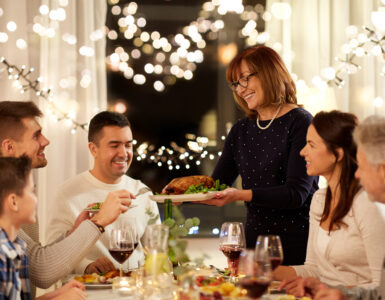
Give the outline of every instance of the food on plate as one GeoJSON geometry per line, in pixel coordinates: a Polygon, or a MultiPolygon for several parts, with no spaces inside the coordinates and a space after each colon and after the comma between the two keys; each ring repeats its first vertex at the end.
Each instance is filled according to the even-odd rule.
{"type": "Polygon", "coordinates": [[[102,208],[103,202],[97,202],[95,203],[89,204],[86,209],[89,210],[100,210],[101,206],[102,208]]]}
{"type": "Polygon", "coordinates": [[[212,177],[204,175],[196,175],[192,176],[189,176],[176,178],[171,181],[167,186],[166,189],[166,193],[168,194],[172,194],[176,195],[180,194],[184,194],[189,188],[192,185],[196,186],[201,185],[204,187],[210,188],[214,186],[215,183],[212,177]]]}
{"type": "MultiPolygon", "coordinates": [[[[87,284],[110,284],[112,283],[112,279],[118,276],[119,276],[119,270],[115,270],[104,273],[99,273],[86,274],[75,276],[74,275],[74,279],[80,282],[87,284]]],[[[126,276],[130,276],[130,272],[123,274],[126,276]]]]}
{"type": "Polygon", "coordinates": [[[296,298],[294,295],[285,295],[280,297],[279,296],[278,300],[294,300],[298,299],[303,300],[311,300],[311,298],[307,297],[296,298]]]}
{"type": "Polygon", "coordinates": [[[218,285],[208,285],[200,287],[201,298],[201,300],[203,295],[203,298],[205,294],[210,295],[214,295],[215,298],[217,298],[221,299],[220,296],[234,297],[238,297],[245,296],[247,292],[237,287],[232,283],[228,282],[224,282],[218,285]]]}
{"type": "Polygon", "coordinates": [[[198,287],[206,286],[210,286],[219,285],[223,282],[223,277],[221,276],[206,276],[200,275],[195,278],[195,282],[198,287]]]}
{"type": "Polygon", "coordinates": [[[166,187],[165,190],[167,195],[176,195],[187,194],[202,193],[206,193],[210,191],[220,191],[226,189],[228,186],[225,184],[221,184],[219,180],[214,181],[212,177],[204,175],[196,175],[192,176],[181,177],[173,179],[166,187]]]}

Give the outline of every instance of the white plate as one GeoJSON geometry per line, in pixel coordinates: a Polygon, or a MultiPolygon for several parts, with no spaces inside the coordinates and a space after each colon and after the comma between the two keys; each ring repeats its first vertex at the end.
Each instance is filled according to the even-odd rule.
{"type": "Polygon", "coordinates": [[[83,283],[87,290],[88,289],[111,289],[112,287],[112,283],[104,283],[106,284],[100,283],[94,283],[96,284],[88,283],[83,283]]]}
{"type": "Polygon", "coordinates": [[[211,192],[203,193],[188,194],[174,195],[153,195],[149,196],[151,200],[162,203],[167,199],[171,199],[173,203],[174,202],[187,202],[202,201],[206,200],[213,199],[216,192],[210,191],[211,192]]]}
{"type": "MultiPolygon", "coordinates": [[[[112,288],[112,283],[83,283],[85,282],[81,283],[88,289],[108,289],[112,288]]],[[[75,276],[82,276],[79,274],[69,274],[69,275],[65,277],[62,281],[63,285],[64,284],[75,278],[75,276]]]]}

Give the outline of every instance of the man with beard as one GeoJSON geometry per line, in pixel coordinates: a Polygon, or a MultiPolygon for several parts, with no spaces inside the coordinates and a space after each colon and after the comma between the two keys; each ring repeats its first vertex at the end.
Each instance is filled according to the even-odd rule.
{"type": "MultiPolygon", "coordinates": [[[[148,195],[152,195],[151,190],[140,181],[125,175],[129,168],[133,158],[133,137],[129,122],[123,114],[105,111],[94,116],[90,122],[88,138],[90,151],[94,159],[93,169],[79,174],[65,182],[59,189],[58,195],[55,204],[58,208],[54,213],[50,223],[48,239],[52,241],[70,231],[78,214],[88,206],[96,202],[101,202],[109,192],[119,189],[127,189],[131,194],[133,199],[132,203],[134,207],[129,209],[125,214],[118,218],[117,222],[131,228],[134,234],[134,242],[139,244],[128,260],[128,268],[135,268],[143,263],[144,257],[140,240],[151,217],[159,214],[156,202],[150,200],[148,195]]],[[[106,232],[99,242],[90,250],[86,256],[75,268],[75,273],[107,272],[115,269],[114,263],[117,264],[108,252],[110,232],[106,232]]]]}
{"type": "MultiPolygon", "coordinates": [[[[385,116],[375,115],[367,118],[360,124],[356,128],[354,134],[355,141],[357,144],[357,158],[358,168],[355,175],[360,179],[362,185],[372,200],[385,204],[385,116]]],[[[317,300],[330,299],[340,300],[349,299],[360,299],[364,300],[385,299],[385,261],[384,259],[381,277],[380,286],[376,288],[369,289],[359,288],[351,288],[339,286],[334,288],[331,288],[322,283],[318,279],[312,278],[297,278],[292,281],[302,281],[300,290],[297,296],[303,296],[306,294],[317,300]]],[[[289,281],[285,286],[291,285],[289,281]]]]}
{"type": "MultiPolygon", "coordinates": [[[[84,214],[80,215],[71,231],[71,235],[61,237],[54,242],[43,247],[39,242],[39,231],[38,222],[24,227],[19,231],[18,236],[27,243],[26,253],[29,258],[29,268],[31,283],[41,288],[47,288],[70,272],[87,253],[92,246],[97,242],[102,235],[105,226],[115,221],[118,216],[127,210],[131,202],[129,192],[125,190],[110,192],[106,198],[102,209],[89,220],[82,221],[87,218],[84,214]]],[[[44,154],[45,147],[50,143],[42,133],[42,129],[37,119],[43,114],[33,102],[0,101],[0,156],[7,157],[18,157],[25,155],[31,159],[33,168],[42,168],[48,164],[44,154]]],[[[35,290],[31,284],[31,293],[33,299],[35,290]]]]}

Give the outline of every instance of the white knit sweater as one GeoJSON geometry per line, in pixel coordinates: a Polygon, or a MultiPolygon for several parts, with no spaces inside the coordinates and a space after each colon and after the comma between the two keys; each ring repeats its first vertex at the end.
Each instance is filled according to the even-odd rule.
{"type": "Polygon", "coordinates": [[[330,241],[323,256],[317,247],[317,242],[321,216],[324,208],[326,189],[321,189],[314,194],[310,210],[310,227],[305,265],[301,266],[294,266],[297,275],[305,277],[310,276],[316,277],[325,283],[332,286],[340,285],[347,286],[375,287],[379,285],[380,281],[383,260],[385,253],[384,222],[376,205],[370,201],[365,191],[360,191],[355,197],[353,201],[352,207],[343,220],[348,226],[343,226],[338,230],[332,231],[330,241]]]}
{"type": "MultiPolygon", "coordinates": [[[[118,184],[107,184],[99,180],[88,171],[86,171],[71,178],[59,187],[55,203],[56,209],[52,213],[48,229],[48,241],[51,242],[62,236],[71,229],[78,214],[91,203],[104,201],[109,192],[118,190],[125,189],[134,195],[142,188],[146,186],[140,181],[124,175],[118,184]]],[[[130,209],[119,217],[119,219],[126,220],[135,219],[135,223],[139,236],[143,236],[144,232],[149,220],[149,215],[145,213],[147,209],[151,210],[155,216],[159,214],[156,202],[150,200],[148,196],[152,194],[149,190],[139,196],[132,202],[138,206],[130,209]]],[[[118,268],[118,265],[108,252],[110,231],[114,224],[110,224],[106,229],[106,231],[95,245],[91,246],[86,256],[72,269],[76,273],[84,274],[83,273],[87,265],[102,257],[108,257],[118,268]]],[[[124,268],[135,268],[144,263],[144,256],[140,242],[136,249],[124,265],[124,268]]]]}

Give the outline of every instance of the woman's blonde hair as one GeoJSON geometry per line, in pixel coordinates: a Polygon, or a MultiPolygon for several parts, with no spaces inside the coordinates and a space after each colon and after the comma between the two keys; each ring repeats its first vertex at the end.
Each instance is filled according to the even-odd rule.
{"type": "MultiPolygon", "coordinates": [[[[267,106],[288,103],[297,104],[296,91],[295,84],[281,58],[273,49],[263,45],[248,48],[239,53],[231,62],[228,67],[226,73],[226,78],[229,83],[239,80],[241,74],[240,67],[243,60],[248,66],[251,73],[256,72],[256,75],[261,82],[262,87],[264,94],[264,102],[263,106],[267,106]]],[[[234,91],[234,97],[236,102],[246,114],[247,117],[252,118],[256,118],[258,112],[249,109],[246,102],[234,91]]]]}

